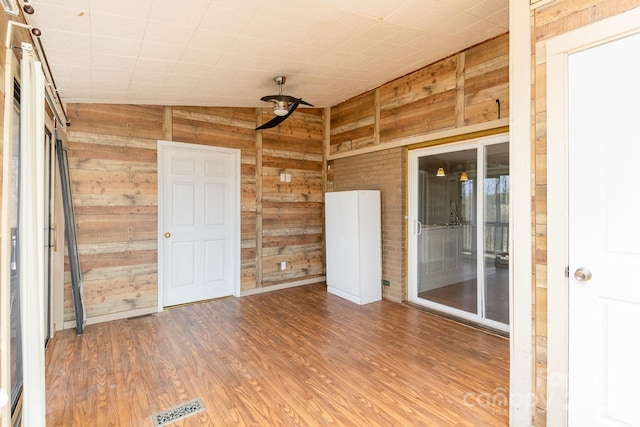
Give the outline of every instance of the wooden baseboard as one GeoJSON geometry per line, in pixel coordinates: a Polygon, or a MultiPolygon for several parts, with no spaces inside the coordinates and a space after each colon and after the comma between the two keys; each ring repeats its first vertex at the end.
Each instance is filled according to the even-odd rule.
{"type": "Polygon", "coordinates": [[[307,285],[326,281],[326,276],[313,277],[314,278],[291,282],[265,287],[252,289],[241,292],[241,297],[258,294],[290,288],[294,287],[307,285]]]}
{"type": "MultiPolygon", "coordinates": [[[[126,311],[110,314],[88,318],[86,322],[86,325],[101,323],[110,321],[123,319],[145,315],[159,312],[156,306],[144,308],[126,311]]],[[[75,328],[75,319],[70,321],[64,321],[64,329],[68,329],[75,328]]]]}

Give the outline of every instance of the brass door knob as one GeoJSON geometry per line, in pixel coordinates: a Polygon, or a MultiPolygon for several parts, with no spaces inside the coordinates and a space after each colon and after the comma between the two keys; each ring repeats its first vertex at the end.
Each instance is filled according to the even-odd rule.
{"type": "Polygon", "coordinates": [[[171,233],[169,232],[165,232],[164,235],[165,238],[169,238],[171,237],[171,233]]]}

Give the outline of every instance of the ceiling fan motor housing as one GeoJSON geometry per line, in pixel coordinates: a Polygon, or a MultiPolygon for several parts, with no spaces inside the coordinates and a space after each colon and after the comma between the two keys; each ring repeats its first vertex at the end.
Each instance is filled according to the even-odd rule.
{"type": "Polygon", "coordinates": [[[289,111],[289,104],[287,101],[275,100],[277,101],[273,101],[273,111],[275,115],[280,116],[285,116],[289,111]]]}

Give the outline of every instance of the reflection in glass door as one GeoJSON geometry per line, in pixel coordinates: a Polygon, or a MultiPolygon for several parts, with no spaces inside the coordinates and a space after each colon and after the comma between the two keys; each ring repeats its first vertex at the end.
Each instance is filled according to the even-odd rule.
{"type": "Polygon", "coordinates": [[[507,331],[509,319],[508,223],[509,211],[509,193],[508,144],[506,135],[468,142],[410,151],[409,218],[413,230],[410,241],[409,271],[410,291],[409,299],[413,302],[453,315],[507,331]]]}
{"type": "Polygon", "coordinates": [[[484,193],[484,288],[485,318],[505,324],[509,324],[509,254],[508,250],[509,214],[509,176],[508,143],[485,146],[484,154],[485,156],[484,193]]]}
{"type": "Polygon", "coordinates": [[[470,313],[477,313],[477,261],[474,248],[475,244],[476,217],[475,213],[476,197],[475,185],[476,149],[472,149],[421,157],[418,161],[420,178],[419,184],[419,213],[418,220],[421,225],[421,230],[418,239],[418,297],[470,313]]]}

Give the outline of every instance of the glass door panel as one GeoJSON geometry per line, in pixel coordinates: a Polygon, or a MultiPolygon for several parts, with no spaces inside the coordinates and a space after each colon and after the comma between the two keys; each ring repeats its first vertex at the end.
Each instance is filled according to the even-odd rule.
{"type": "Polygon", "coordinates": [[[439,311],[508,332],[509,314],[509,143],[506,134],[467,142],[421,149],[410,152],[409,217],[412,228],[410,241],[409,278],[410,285],[409,296],[410,301],[439,311]]]}
{"type": "Polygon", "coordinates": [[[509,253],[508,249],[509,233],[509,156],[508,143],[485,146],[484,177],[484,281],[485,318],[505,324],[509,324],[509,253]]]}
{"type": "Polygon", "coordinates": [[[22,392],[23,379],[22,360],[22,339],[20,297],[20,232],[19,216],[20,182],[19,178],[20,172],[20,87],[15,83],[12,115],[11,119],[12,139],[12,151],[10,169],[9,199],[10,203],[8,215],[11,233],[10,276],[10,344],[11,408],[12,414],[22,392]]]}
{"type": "Polygon", "coordinates": [[[476,185],[477,149],[472,149],[421,157],[418,161],[419,178],[418,183],[418,220],[421,225],[417,243],[418,259],[418,297],[439,304],[472,313],[478,313],[477,255],[476,242],[477,227],[476,222],[476,185]]]}

